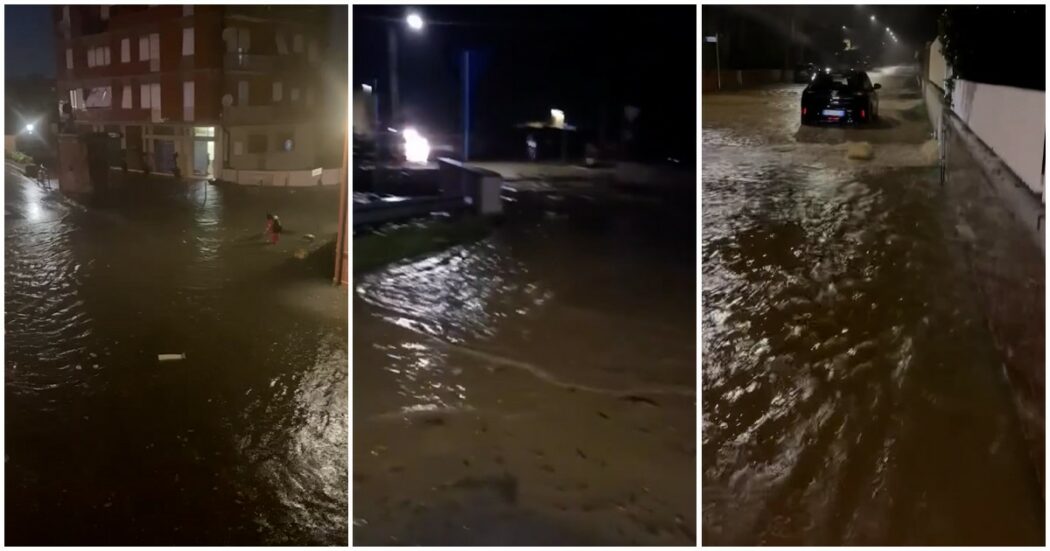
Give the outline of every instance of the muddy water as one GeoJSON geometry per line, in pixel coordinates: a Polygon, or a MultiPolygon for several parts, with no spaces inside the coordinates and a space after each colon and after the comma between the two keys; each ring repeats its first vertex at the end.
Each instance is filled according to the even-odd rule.
{"type": "Polygon", "coordinates": [[[302,189],[293,194],[278,190],[174,187],[158,182],[131,181],[108,207],[87,208],[42,190],[9,169],[5,179],[5,327],[6,535],[8,544],[345,544],[348,525],[346,448],[347,292],[330,286],[327,277],[292,257],[303,232],[324,236],[335,232],[337,190],[302,189]],[[277,211],[291,233],[276,247],[262,246],[260,234],[267,210],[277,211]],[[186,353],[185,362],[157,363],[158,353],[186,353]]]}
{"type": "MultiPolygon", "coordinates": [[[[1042,493],[1028,456],[1002,367],[961,253],[970,237],[954,218],[938,185],[935,169],[917,167],[908,151],[919,146],[892,124],[865,132],[878,133],[875,164],[845,161],[843,149],[800,138],[796,112],[799,86],[739,94],[749,105],[748,114],[738,118],[731,97],[703,102],[703,274],[702,533],[705,544],[1041,544],[1044,539],[1042,493]]],[[[900,122],[907,115],[887,109],[884,116],[900,122]]]]}
{"type": "Polygon", "coordinates": [[[507,220],[487,239],[354,278],[354,544],[398,543],[483,544],[691,544],[695,542],[695,382],[695,197],[617,196],[576,185],[575,190],[511,193],[507,220]]]}

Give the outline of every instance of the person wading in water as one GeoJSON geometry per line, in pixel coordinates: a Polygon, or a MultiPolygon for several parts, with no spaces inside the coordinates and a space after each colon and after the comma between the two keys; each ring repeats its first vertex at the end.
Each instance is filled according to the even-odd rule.
{"type": "Polygon", "coordinates": [[[283,229],[278,216],[268,212],[266,216],[267,220],[265,234],[268,239],[270,244],[277,244],[279,236],[283,229]]]}

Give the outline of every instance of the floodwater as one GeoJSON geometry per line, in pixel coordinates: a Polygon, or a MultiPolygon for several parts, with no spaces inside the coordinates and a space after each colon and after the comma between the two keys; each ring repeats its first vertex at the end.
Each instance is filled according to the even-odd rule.
{"type": "Polygon", "coordinates": [[[8,167],[5,177],[5,324],[6,538],[13,545],[110,545],[347,544],[347,290],[331,286],[331,265],[316,255],[297,261],[293,253],[307,245],[306,232],[325,240],[336,232],[338,189],[224,189],[199,182],[182,186],[133,176],[106,207],[86,207],[40,188],[8,167]],[[276,247],[261,244],[265,212],[277,211],[289,232],[276,247]],[[157,362],[161,353],[187,354],[185,361],[157,362]]]}
{"type": "Polygon", "coordinates": [[[505,196],[506,220],[486,239],[354,277],[354,439],[353,508],[355,544],[696,544],[696,448],[695,193],[667,195],[649,190],[607,191],[584,182],[561,187],[523,186],[505,196]]]}
{"type": "Polygon", "coordinates": [[[924,165],[911,90],[886,89],[882,126],[861,130],[797,127],[801,84],[703,98],[702,337],[702,536],[705,544],[832,545],[1042,545],[1044,536],[1043,494],[1028,453],[1003,369],[961,252],[974,231],[954,219],[934,169],[924,165]],[[845,141],[874,142],[876,159],[870,162],[846,161],[845,141]]]}

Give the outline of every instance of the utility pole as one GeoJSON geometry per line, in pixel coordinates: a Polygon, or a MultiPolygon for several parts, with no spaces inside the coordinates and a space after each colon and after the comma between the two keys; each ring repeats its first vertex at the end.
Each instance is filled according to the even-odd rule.
{"type": "Polygon", "coordinates": [[[464,52],[464,99],[463,108],[464,116],[463,161],[469,161],[470,129],[470,50],[464,52]]]}
{"type": "Polygon", "coordinates": [[[393,23],[387,26],[388,36],[389,64],[390,94],[391,98],[390,117],[392,125],[396,127],[398,120],[399,103],[398,96],[398,81],[397,60],[398,56],[397,47],[397,38],[393,23]]]}

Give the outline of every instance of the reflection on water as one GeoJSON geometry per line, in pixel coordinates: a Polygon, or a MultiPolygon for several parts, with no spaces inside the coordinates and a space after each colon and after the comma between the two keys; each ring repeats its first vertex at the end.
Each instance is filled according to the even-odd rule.
{"type": "MultiPolygon", "coordinates": [[[[1038,544],[1043,541],[1042,495],[1027,456],[1015,410],[962,257],[952,216],[931,169],[876,169],[843,163],[839,151],[824,161],[810,151],[778,151],[766,145],[789,139],[763,136],[781,131],[718,113],[724,107],[705,101],[702,253],[703,409],[703,531],[705,543],[747,545],[1038,544]],[[739,140],[719,143],[723,136],[755,134],[745,148],[739,140]],[[727,127],[709,133],[708,125],[727,127]]],[[[753,116],[783,117],[794,114],[795,100],[764,103],[753,116]]]]}
{"type": "Polygon", "coordinates": [[[695,543],[695,247],[695,197],[682,199],[670,206],[652,200],[617,203],[605,194],[518,194],[505,222],[487,239],[355,277],[354,334],[355,544],[496,544],[695,543]]]}
{"type": "Polygon", "coordinates": [[[292,232],[276,248],[262,245],[264,213],[276,210],[293,233],[334,234],[337,213],[330,212],[338,190],[268,190],[167,186],[160,179],[123,188],[117,203],[88,209],[52,193],[43,193],[31,182],[8,171],[5,184],[6,484],[7,508],[8,544],[345,544],[347,531],[347,404],[346,293],[301,270],[286,269],[299,243],[292,232]],[[160,353],[185,353],[185,361],[158,363],[160,353]]]}

